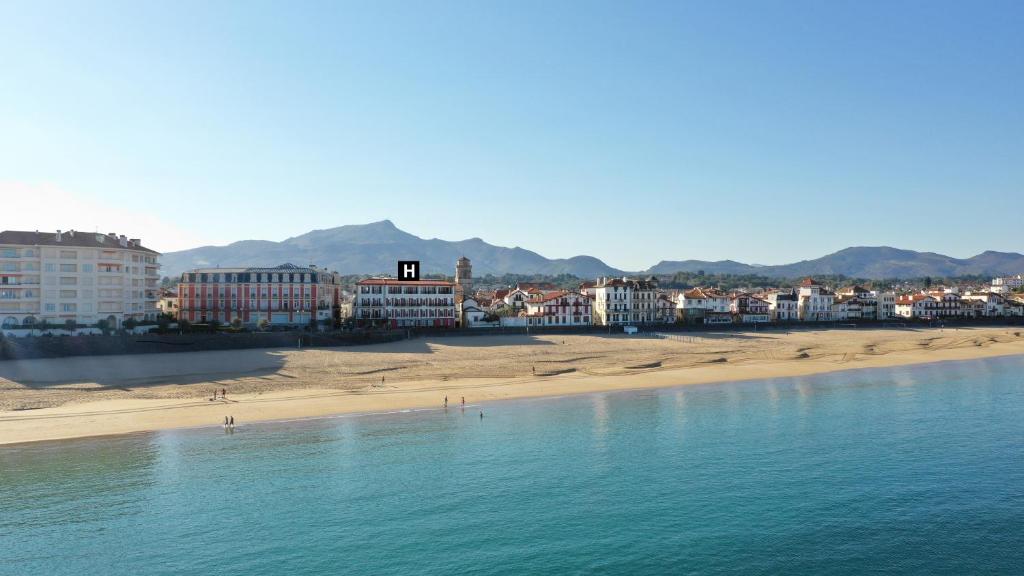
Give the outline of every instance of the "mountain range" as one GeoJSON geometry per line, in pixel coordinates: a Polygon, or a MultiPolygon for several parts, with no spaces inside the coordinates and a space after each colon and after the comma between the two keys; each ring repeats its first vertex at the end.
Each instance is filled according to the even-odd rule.
{"type": "MultiPolygon", "coordinates": [[[[394,274],[397,260],[420,260],[423,273],[453,273],[455,262],[462,255],[472,260],[474,276],[509,273],[554,275],[566,273],[583,278],[624,275],[628,272],[611,267],[596,257],[582,255],[564,259],[549,259],[535,252],[518,247],[510,248],[491,245],[479,238],[456,241],[424,239],[400,230],[389,219],[364,225],[349,225],[314,231],[281,241],[244,240],[224,246],[207,246],[164,254],[161,258],[165,275],[176,276],[187,269],[205,267],[271,266],[287,262],[299,265],[314,264],[346,274],[394,274]]],[[[1024,254],[987,251],[970,258],[960,259],[935,253],[883,247],[851,247],[816,259],[781,265],[764,266],[733,261],[664,260],[646,270],[631,272],[635,274],[666,274],[703,271],[708,274],[756,274],[769,277],[788,278],[826,274],[836,274],[867,279],[957,276],[973,274],[1002,275],[1024,273],[1024,254]]]]}

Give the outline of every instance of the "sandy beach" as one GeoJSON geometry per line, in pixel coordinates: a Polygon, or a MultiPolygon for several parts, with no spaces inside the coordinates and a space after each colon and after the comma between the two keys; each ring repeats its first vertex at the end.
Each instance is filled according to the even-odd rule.
{"type": "Polygon", "coordinates": [[[0,362],[0,444],[217,425],[229,414],[239,423],[361,412],[380,412],[439,406],[447,394],[450,407],[457,410],[462,396],[473,406],[506,399],[805,375],[856,368],[877,367],[1024,353],[1024,330],[1016,328],[972,328],[968,329],[860,329],[695,333],[668,340],[624,335],[551,336],[444,336],[362,347],[294,350],[269,349],[124,356],[84,357],[0,362]],[[227,389],[227,399],[210,400],[215,389],[227,389]]]}

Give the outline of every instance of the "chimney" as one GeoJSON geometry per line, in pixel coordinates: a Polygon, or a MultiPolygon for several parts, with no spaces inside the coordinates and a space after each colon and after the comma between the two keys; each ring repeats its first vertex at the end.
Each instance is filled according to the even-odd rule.
{"type": "Polygon", "coordinates": [[[119,238],[119,244],[123,247],[127,247],[127,237],[124,235],[120,235],[119,238]]]}
{"type": "Polygon", "coordinates": [[[56,242],[61,242],[62,240],[62,233],[60,229],[59,228],[56,232],[56,234],[55,238],[56,242]]]}
{"type": "Polygon", "coordinates": [[[72,229],[73,230],[69,230],[68,234],[70,238],[74,238],[75,231],[72,229]]]}

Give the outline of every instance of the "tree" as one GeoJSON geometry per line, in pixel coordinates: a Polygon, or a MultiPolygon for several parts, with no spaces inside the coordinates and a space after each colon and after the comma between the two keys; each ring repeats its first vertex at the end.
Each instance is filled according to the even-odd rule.
{"type": "Polygon", "coordinates": [[[269,323],[266,319],[262,319],[259,323],[258,326],[261,331],[265,331],[269,328],[269,323]]]}
{"type": "Polygon", "coordinates": [[[77,328],[77,323],[72,319],[67,319],[65,322],[65,329],[73,334],[75,329],[77,328]]]}
{"type": "Polygon", "coordinates": [[[243,324],[241,319],[237,317],[235,317],[231,322],[231,327],[236,330],[241,330],[243,324]]]}
{"type": "Polygon", "coordinates": [[[122,325],[125,330],[130,331],[134,329],[134,328],[138,326],[138,321],[133,318],[128,318],[123,321],[122,325]]]}
{"type": "Polygon", "coordinates": [[[109,336],[112,330],[110,323],[107,319],[101,319],[96,323],[96,327],[101,330],[104,336],[109,336]]]}
{"type": "Polygon", "coordinates": [[[183,332],[187,332],[191,331],[192,323],[186,319],[179,319],[178,324],[179,330],[183,332]]]}
{"type": "Polygon", "coordinates": [[[163,332],[167,331],[171,322],[170,317],[164,314],[160,314],[157,318],[157,324],[160,331],[163,332]]]}
{"type": "Polygon", "coordinates": [[[211,332],[217,332],[220,328],[222,324],[219,320],[215,319],[211,319],[208,323],[209,328],[211,332]]]}

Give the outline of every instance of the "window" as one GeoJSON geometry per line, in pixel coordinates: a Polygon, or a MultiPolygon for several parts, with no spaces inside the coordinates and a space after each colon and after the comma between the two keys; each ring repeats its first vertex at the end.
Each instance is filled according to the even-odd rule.
{"type": "Polygon", "coordinates": [[[51,263],[46,263],[44,266],[44,271],[49,272],[55,272],[56,268],[55,264],[51,263]]]}
{"type": "Polygon", "coordinates": [[[61,250],[60,253],[60,258],[65,259],[77,259],[77,252],[72,250],[61,250]]]}
{"type": "Polygon", "coordinates": [[[55,312],[56,310],[56,305],[52,303],[49,303],[45,304],[45,311],[50,312],[55,312]]]}
{"type": "Polygon", "coordinates": [[[73,273],[77,272],[77,264],[60,264],[59,268],[61,272],[68,272],[73,273]]]}
{"type": "Polygon", "coordinates": [[[60,298],[65,299],[72,299],[77,298],[77,290],[60,290],[60,298]]]}

